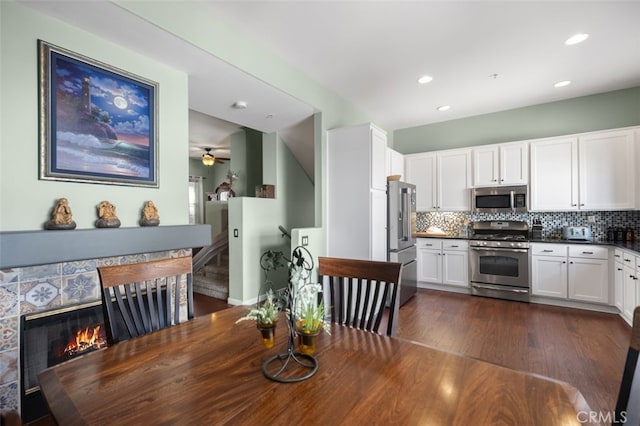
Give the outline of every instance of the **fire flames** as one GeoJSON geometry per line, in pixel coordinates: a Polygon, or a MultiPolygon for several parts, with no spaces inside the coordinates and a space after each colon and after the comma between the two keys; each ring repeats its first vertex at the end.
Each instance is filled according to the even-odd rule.
{"type": "Polygon", "coordinates": [[[106,339],[101,331],[101,325],[97,325],[93,327],[87,327],[76,332],[76,336],[67,345],[64,350],[64,356],[71,357],[87,352],[102,348],[102,347],[106,346],[106,339]]]}

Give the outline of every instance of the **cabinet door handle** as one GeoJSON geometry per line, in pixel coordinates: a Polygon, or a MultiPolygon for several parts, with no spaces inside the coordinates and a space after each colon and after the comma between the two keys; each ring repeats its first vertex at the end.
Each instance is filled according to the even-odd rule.
{"type": "Polygon", "coordinates": [[[572,262],[571,260],[570,264],[574,264],[573,260],[572,262]]]}
{"type": "Polygon", "coordinates": [[[456,245],[451,245],[450,248],[457,248],[460,246],[456,245]]]}
{"type": "Polygon", "coordinates": [[[590,255],[595,254],[593,252],[589,251],[583,251],[582,254],[588,254],[590,255]]]}
{"type": "Polygon", "coordinates": [[[577,204],[571,204],[571,206],[577,206],[577,204]]]}
{"type": "Polygon", "coordinates": [[[615,255],[613,256],[618,258],[621,256],[619,255],[615,255]]]}
{"type": "Polygon", "coordinates": [[[562,264],[566,264],[566,261],[562,261],[562,264]]]}
{"type": "Polygon", "coordinates": [[[632,260],[628,259],[625,258],[624,260],[627,262],[630,262],[632,260]]]}
{"type": "Polygon", "coordinates": [[[544,248],[543,252],[548,253],[552,252],[555,250],[545,249],[544,248]]]}
{"type": "Polygon", "coordinates": [[[425,244],[425,246],[429,246],[429,247],[433,245],[434,244],[425,244]]]}
{"type": "Polygon", "coordinates": [[[617,268],[618,271],[622,271],[622,269],[621,268],[617,268]]]}
{"type": "Polygon", "coordinates": [[[586,204],[582,203],[581,202],[580,206],[584,206],[586,204]]]}

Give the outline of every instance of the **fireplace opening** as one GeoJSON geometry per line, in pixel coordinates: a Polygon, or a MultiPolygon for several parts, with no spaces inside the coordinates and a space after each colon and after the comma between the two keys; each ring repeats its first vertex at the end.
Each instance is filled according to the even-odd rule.
{"type": "Polygon", "coordinates": [[[30,422],[48,414],[48,410],[40,392],[37,375],[43,370],[63,362],[103,348],[107,346],[104,320],[101,300],[87,304],[77,305],[46,311],[27,314],[21,316],[21,405],[22,418],[24,422],[30,422]]]}

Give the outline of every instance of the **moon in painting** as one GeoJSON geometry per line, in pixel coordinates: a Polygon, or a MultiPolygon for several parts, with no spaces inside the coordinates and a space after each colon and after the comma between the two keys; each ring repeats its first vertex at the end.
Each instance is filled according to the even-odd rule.
{"type": "Polygon", "coordinates": [[[114,96],[113,102],[116,107],[120,109],[124,109],[127,108],[128,104],[128,102],[121,96],[116,96],[115,98],[114,96]]]}

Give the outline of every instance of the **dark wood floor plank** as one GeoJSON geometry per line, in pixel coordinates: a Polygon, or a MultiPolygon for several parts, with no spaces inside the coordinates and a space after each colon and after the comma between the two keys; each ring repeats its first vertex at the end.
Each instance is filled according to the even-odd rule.
{"type": "Polygon", "coordinates": [[[630,327],[617,315],[570,308],[515,302],[421,289],[418,295],[401,308],[398,329],[399,336],[450,351],[456,352],[504,366],[547,376],[570,383],[581,391],[593,409],[611,413],[614,407],[630,336],[630,327]]]}

